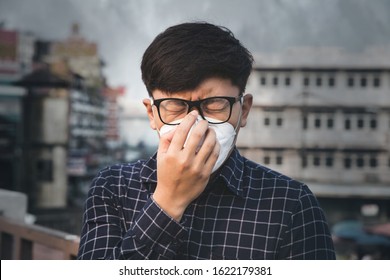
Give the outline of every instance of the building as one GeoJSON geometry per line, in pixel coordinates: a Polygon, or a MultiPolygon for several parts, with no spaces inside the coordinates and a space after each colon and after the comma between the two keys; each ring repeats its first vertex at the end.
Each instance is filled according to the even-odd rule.
{"type": "Polygon", "coordinates": [[[32,59],[34,51],[34,36],[29,33],[12,30],[0,29],[0,188],[19,191],[23,191],[24,189],[22,180],[24,172],[24,155],[23,157],[24,134],[23,109],[24,105],[23,100],[26,93],[25,89],[13,87],[12,83],[30,71],[32,67],[32,59]]]}
{"type": "Polygon", "coordinates": [[[93,178],[102,167],[116,161],[118,156],[117,146],[112,146],[113,141],[121,141],[118,137],[114,139],[114,135],[108,133],[116,129],[118,118],[113,112],[113,106],[117,105],[114,90],[108,87],[102,71],[104,64],[99,55],[97,44],[86,40],[80,33],[79,25],[75,23],[72,27],[70,36],[64,40],[53,42],[37,42],[36,61],[50,65],[54,72],[71,80],[71,86],[69,91],[68,102],[69,113],[65,120],[68,126],[67,157],[66,172],[68,180],[68,199],[70,203],[80,206],[83,204],[90,183],[93,178]],[[81,79],[73,79],[77,76],[81,79]]]}
{"type": "Polygon", "coordinates": [[[67,158],[68,128],[68,124],[67,120],[69,113],[69,91],[73,82],[67,78],[58,75],[48,67],[37,69],[12,84],[26,90],[26,94],[23,99],[23,163],[24,173],[22,177],[23,192],[27,193],[29,197],[29,206],[32,211],[43,208],[63,208],[67,206],[68,179],[65,171],[67,158]]]}
{"type": "Polygon", "coordinates": [[[374,63],[368,59],[340,59],[341,53],[313,51],[311,53],[306,51],[299,54],[308,58],[301,63],[297,54],[277,59],[271,56],[257,57],[256,64],[248,82],[247,91],[254,95],[254,102],[247,126],[240,133],[237,144],[243,155],[289,176],[307,183],[320,200],[328,215],[331,223],[347,218],[361,218],[375,221],[390,220],[390,64],[374,63]]]}
{"type": "Polygon", "coordinates": [[[4,189],[22,191],[23,186],[22,181],[24,169],[23,168],[23,118],[22,114],[23,108],[23,98],[25,94],[25,90],[5,85],[0,85],[0,189],[4,189]]]}
{"type": "Polygon", "coordinates": [[[29,212],[35,215],[39,224],[54,228],[76,233],[80,230],[81,211],[91,180],[102,167],[119,161],[122,156],[118,127],[120,115],[115,112],[118,107],[117,98],[124,90],[108,88],[102,69],[104,65],[99,56],[97,45],[84,39],[79,33],[78,25],[74,25],[70,37],[64,40],[55,42],[36,40],[29,34],[16,31],[0,31],[0,152],[0,188],[18,191],[28,194],[29,212]]]}
{"type": "Polygon", "coordinates": [[[119,126],[119,121],[121,117],[122,109],[119,103],[119,98],[125,95],[126,89],[122,86],[115,88],[107,86],[104,90],[104,96],[106,101],[107,113],[106,119],[107,119],[105,131],[106,139],[108,145],[114,149],[121,146],[122,144],[121,134],[119,126]]]}
{"type": "Polygon", "coordinates": [[[32,65],[34,52],[34,48],[35,36],[28,32],[15,31],[15,30],[0,29],[0,81],[7,82],[15,80],[30,72],[32,69],[32,65]]]}
{"type": "Polygon", "coordinates": [[[97,43],[91,42],[84,38],[80,33],[80,28],[79,24],[75,23],[72,26],[70,36],[64,40],[53,42],[51,42],[50,47],[49,54],[45,57],[45,61],[49,62],[54,62],[59,60],[66,61],[67,64],[72,72],[77,74],[83,77],[85,81],[85,86],[89,88],[101,88],[105,86],[105,79],[102,72],[104,64],[99,55],[97,43]]]}

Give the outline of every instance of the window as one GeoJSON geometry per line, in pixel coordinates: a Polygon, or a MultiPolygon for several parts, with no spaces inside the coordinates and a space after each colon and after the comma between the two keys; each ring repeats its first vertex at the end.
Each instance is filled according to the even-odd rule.
{"type": "Polygon", "coordinates": [[[285,84],[286,86],[290,86],[291,84],[291,78],[290,77],[286,77],[285,80],[285,84]]]}
{"type": "Polygon", "coordinates": [[[317,77],[316,80],[316,84],[318,87],[322,86],[322,81],[321,77],[317,77]]]}
{"type": "Polygon", "coordinates": [[[329,77],[328,81],[328,85],[331,87],[334,87],[335,85],[335,78],[333,77],[329,77]]]}
{"type": "Polygon", "coordinates": [[[268,165],[269,163],[270,165],[271,160],[270,162],[270,156],[264,156],[264,160],[263,158],[264,164],[268,165]]]}
{"type": "Polygon", "coordinates": [[[270,124],[270,118],[269,117],[265,117],[264,120],[264,124],[265,126],[269,126],[270,124]]]}
{"type": "Polygon", "coordinates": [[[267,77],[263,76],[260,78],[260,81],[261,85],[266,85],[266,78],[267,77]]]}
{"type": "Polygon", "coordinates": [[[363,156],[358,156],[356,160],[356,163],[357,167],[361,168],[364,167],[364,163],[365,164],[363,156]]]}
{"type": "Polygon", "coordinates": [[[344,160],[344,166],[346,169],[350,169],[351,168],[351,164],[352,162],[350,157],[346,157],[344,160]]]}
{"type": "Polygon", "coordinates": [[[308,120],[307,116],[304,116],[302,121],[304,121],[302,123],[304,131],[305,129],[306,131],[308,124],[308,120]]]}
{"type": "Polygon", "coordinates": [[[351,122],[350,119],[345,119],[345,128],[346,130],[350,130],[351,126],[351,122]]]}
{"type": "Polygon", "coordinates": [[[361,77],[360,82],[361,87],[366,87],[367,85],[367,79],[365,77],[361,77]]]}
{"type": "Polygon", "coordinates": [[[376,129],[377,127],[377,120],[374,118],[373,117],[370,121],[370,128],[372,129],[376,129]]]}
{"type": "Polygon", "coordinates": [[[369,164],[371,165],[369,166],[374,168],[377,167],[377,158],[373,156],[371,156],[369,164]]]}
{"type": "Polygon", "coordinates": [[[331,155],[327,155],[325,159],[325,163],[327,167],[332,167],[333,165],[333,157],[331,155]]]}
{"type": "Polygon", "coordinates": [[[373,86],[376,87],[380,87],[380,78],[378,77],[374,77],[373,82],[373,86]]]}
{"type": "Polygon", "coordinates": [[[53,164],[52,160],[49,160],[41,159],[37,161],[36,166],[37,176],[37,180],[41,181],[42,182],[49,182],[53,181],[53,164]]]}
{"type": "Polygon", "coordinates": [[[303,82],[304,86],[309,86],[310,82],[309,77],[304,77],[304,78],[303,82]]]}
{"type": "Polygon", "coordinates": [[[277,127],[278,126],[282,126],[283,120],[281,117],[278,117],[276,120],[277,127]]]}
{"type": "Polygon", "coordinates": [[[333,128],[334,126],[334,121],[332,117],[328,117],[327,122],[327,127],[329,128],[333,128]]]}
{"type": "Polygon", "coordinates": [[[347,82],[348,87],[353,87],[354,85],[354,81],[353,77],[348,77],[347,82]]]}
{"type": "Polygon", "coordinates": [[[313,158],[313,165],[316,166],[320,166],[321,160],[320,156],[319,155],[315,155],[313,158]]]}
{"type": "Polygon", "coordinates": [[[276,164],[278,165],[282,165],[283,161],[283,159],[281,155],[277,155],[276,158],[276,164]]]}
{"type": "Polygon", "coordinates": [[[364,120],[362,116],[359,116],[358,120],[357,121],[357,126],[360,130],[361,129],[364,127],[364,120]]]}
{"type": "Polygon", "coordinates": [[[314,121],[314,125],[316,128],[320,128],[321,126],[321,120],[320,116],[316,116],[315,120],[314,121]]]}
{"type": "Polygon", "coordinates": [[[273,85],[276,85],[274,86],[278,85],[278,77],[273,77],[273,85]]]}

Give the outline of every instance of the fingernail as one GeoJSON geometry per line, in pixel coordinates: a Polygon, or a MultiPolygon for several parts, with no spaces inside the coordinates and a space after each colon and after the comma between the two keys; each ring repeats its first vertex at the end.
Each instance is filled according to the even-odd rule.
{"type": "Polygon", "coordinates": [[[195,110],[194,110],[189,113],[195,116],[199,115],[197,114],[199,113],[195,110]]]}

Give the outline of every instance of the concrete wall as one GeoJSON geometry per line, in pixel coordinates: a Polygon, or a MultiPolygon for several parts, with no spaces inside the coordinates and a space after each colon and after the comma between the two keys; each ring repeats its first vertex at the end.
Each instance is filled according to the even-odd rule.
{"type": "Polygon", "coordinates": [[[0,189],[0,215],[5,217],[10,218],[24,222],[27,211],[27,195],[22,193],[8,190],[0,189]]]}
{"type": "Polygon", "coordinates": [[[298,70],[288,71],[271,69],[252,72],[246,91],[253,94],[254,102],[246,127],[241,130],[236,144],[241,150],[242,154],[253,160],[292,177],[311,181],[341,183],[390,183],[390,94],[390,71],[386,70],[379,72],[366,69],[359,71],[345,69],[324,71],[298,70]],[[345,167],[345,158],[351,158],[351,167],[345,167]],[[303,82],[305,78],[309,78],[309,85],[305,86],[303,82]],[[348,84],[348,78],[353,78],[353,87],[348,84]],[[334,86],[329,86],[329,78],[334,80],[334,86]],[[331,157],[331,166],[327,165],[326,160],[331,157]],[[374,84],[374,79],[379,79],[379,84],[374,84]],[[321,79],[321,85],[317,85],[317,79],[321,79]],[[359,167],[358,160],[365,163],[359,167]],[[286,78],[290,82],[286,86],[286,78]],[[365,86],[361,85],[364,78],[365,86]],[[349,121],[349,128],[345,126],[349,121]],[[308,125],[304,126],[305,119],[308,125]]]}

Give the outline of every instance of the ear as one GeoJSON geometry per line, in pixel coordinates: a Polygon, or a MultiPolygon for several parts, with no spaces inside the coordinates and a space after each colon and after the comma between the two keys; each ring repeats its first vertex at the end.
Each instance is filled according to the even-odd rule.
{"type": "Polygon", "coordinates": [[[147,98],[145,98],[144,100],[143,98],[143,103],[146,109],[147,114],[149,119],[150,127],[154,130],[156,130],[156,124],[154,118],[153,110],[153,106],[151,104],[151,100],[147,98]]]}
{"type": "Polygon", "coordinates": [[[253,100],[253,96],[250,94],[246,94],[244,97],[243,103],[242,106],[242,112],[241,123],[241,127],[245,127],[247,123],[247,119],[251,108],[252,106],[253,100]]]}

